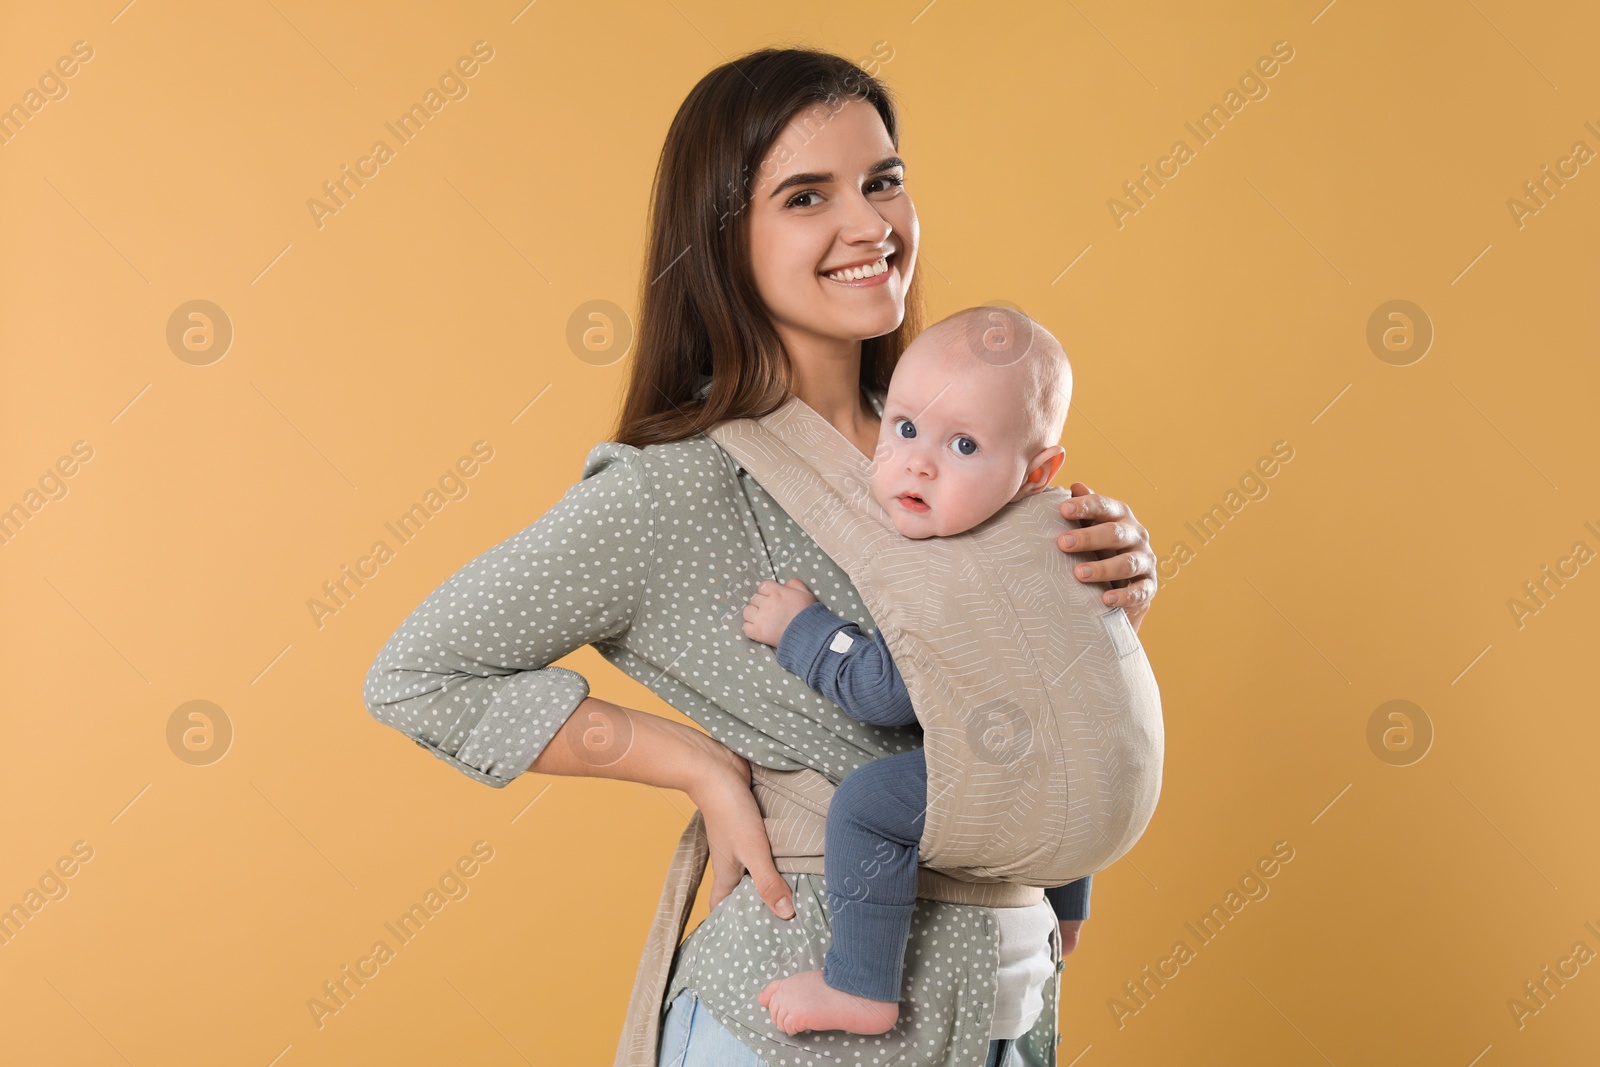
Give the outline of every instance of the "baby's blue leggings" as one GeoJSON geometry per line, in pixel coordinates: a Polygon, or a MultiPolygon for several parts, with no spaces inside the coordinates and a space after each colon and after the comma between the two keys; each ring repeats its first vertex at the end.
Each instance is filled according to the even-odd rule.
{"type": "Polygon", "coordinates": [[[826,822],[824,856],[825,891],[831,919],[832,941],[824,959],[823,978],[828,986],[877,1001],[900,1001],[902,970],[916,896],[916,866],[926,816],[927,770],[922,747],[874,759],[843,778],[831,800],[826,822]]]}

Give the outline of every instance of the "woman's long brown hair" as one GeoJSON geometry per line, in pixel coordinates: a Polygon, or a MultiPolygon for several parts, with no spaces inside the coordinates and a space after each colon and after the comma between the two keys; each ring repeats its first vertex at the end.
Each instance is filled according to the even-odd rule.
{"type": "MultiPolygon", "coordinates": [[[[899,148],[897,114],[888,88],[854,63],[824,51],[790,48],[757,50],[710,71],[690,92],[670,125],[654,177],[644,274],[641,278],[637,336],[625,398],[613,440],[638,447],[692,437],[727,419],[766,416],[790,397],[788,357],[756,287],[750,265],[747,211],[764,157],[791,119],[808,108],[823,122],[853,97],[875,107],[895,148],[899,148]],[[711,388],[703,399],[694,395],[702,376],[711,376],[711,388]]],[[[860,380],[866,390],[886,389],[896,361],[922,325],[922,292],[919,271],[907,291],[905,316],[895,331],[862,341],[860,380]]]]}

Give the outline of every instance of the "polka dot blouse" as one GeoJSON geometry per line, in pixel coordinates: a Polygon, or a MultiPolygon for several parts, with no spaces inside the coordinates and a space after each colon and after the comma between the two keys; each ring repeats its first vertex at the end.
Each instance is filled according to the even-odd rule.
{"type": "MultiPolygon", "coordinates": [[[[642,448],[602,441],[587,456],[580,481],[536,521],[462,567],[428,596],[386,642],[367,675],[363,696],[371,714],[476,781],[500,788],[525,771],[590,690],[583,675],[549,664],[587,643],[738,754],[774,769],[812,768],[836,783],[866,761],[921,745],[920,726],[881,727],[860,723],[777,664],[773,649],[743,635],[741,612],[761,580],[798,577],[832,610],[872,636],[877,630],[849,578],[734,460],[706,435],[642,448]]],[[[967,1067],[985,1062],[995,997],[999,933],[993,909],[918,899],[907,951],[901,1025],[878,1037],[823,1030],[789,1036],[774,1027],[756,995],[773,978],[821,966],[830,937],[822,875],[786,874],[798,914],[788,922],[772,917],[747,876],[686,939],[678,952],[663,1003],[691,988],[723,1025],[773,1067],[910,1064],[967,1067]]],[[[1027,1063],[1055,1063],[1058,976],[1049,976],[1039,1021],[1017,1044],[1027,1063]]]]}

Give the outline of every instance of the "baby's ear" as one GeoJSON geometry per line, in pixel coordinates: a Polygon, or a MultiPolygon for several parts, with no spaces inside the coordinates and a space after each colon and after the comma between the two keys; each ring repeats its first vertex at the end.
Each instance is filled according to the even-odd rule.
{"type": "Polygon", "coordinates": [[[1065,450],[1060,444],[1048,446],[1037,454],[1031,462],[1022,487],[1015,499],[1041,492],[1049,486],[1064,461],[1065,450]]]}

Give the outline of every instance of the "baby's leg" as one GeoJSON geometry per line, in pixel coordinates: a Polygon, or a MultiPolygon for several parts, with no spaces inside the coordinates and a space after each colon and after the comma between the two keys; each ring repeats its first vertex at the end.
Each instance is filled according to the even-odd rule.
{"type": "Polygon", "coordinates": [[[920,748],[871,761],[844,779],[832,798],[827,818],[824,856],[826,892],[832,928],[831,944],[821,971],[809,971],[769,984],[760,999],[772,1012],[774,1023],[787,1032],[834,1029],[861,1034],[881,1034],[897,1022],[904,958],[915,901],[917,856],[926,813],[927,776],[924,751],[920,748]]]}
{"type": "Polygon", "coordinates": [[[844,780],[830,803],[825,836],[825,879],[833,936],[824,964],[824,974],[829,986],[880,1001],[899,1001],[904,954],[915,900],[917,855],[926,817],[927,775],[924,749],[919,747],[868,762],[844,780]]]}

